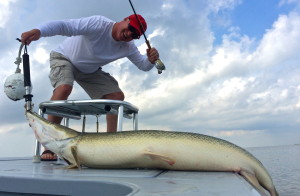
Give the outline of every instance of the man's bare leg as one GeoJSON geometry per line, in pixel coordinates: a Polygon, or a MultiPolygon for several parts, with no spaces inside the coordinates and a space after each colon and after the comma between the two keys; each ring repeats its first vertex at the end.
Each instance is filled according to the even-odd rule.
{"type": "MultiPolygon", "coordinates": [[[[107,132],[116,132],[117,130],[117,122],[118,116],[116,115],[108,114],[106,115],[107,125],[107,132]]],[[[124,92],[118,92],[109,94],[103,96],[102,99],[104,99],[119,100],[123,101],[125,97],[123,93],[124,92]]]]}
{"type": "MultiPolygon", "coordinates": [[[[50,100],[66,100],[70,94],[72,90],[72,86],[68,85],[59,85],[53,92],[53,94],[50,100]]],[[[51,115],[48,115],[48,119],[49,121],[54,123],[59,124],[61,123],[62,119],[63,118],[51,115]]],[[[45,159],[57,159],[57,156],[50,153],[46,153],[40,156],[42,157],[40,158],[45,159]]],[[[45,148],[45,152],[47,150],[49,150],[45,148]]]]}

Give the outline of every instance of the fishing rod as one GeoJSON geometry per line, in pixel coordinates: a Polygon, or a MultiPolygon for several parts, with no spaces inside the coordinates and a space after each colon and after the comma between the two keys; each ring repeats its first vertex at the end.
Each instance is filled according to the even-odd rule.
{"type": "MultiPolygon", "coordinates": [[[[129,0],[129,2],[136,18],[139,24],[140,29],[143,34],[145,41],[148,47],[148,49],[151,49],[151,47],[150,43],[145,34],[144,28],[141,22],[138,17],[136,12],[131,1],[132,0],[129,0]]],[[[158,74],[161,74],[163,70],[165,70],[166,69],[164,63],[158,58],[155,62],[154,64],[158,71],[158,74]]]]}

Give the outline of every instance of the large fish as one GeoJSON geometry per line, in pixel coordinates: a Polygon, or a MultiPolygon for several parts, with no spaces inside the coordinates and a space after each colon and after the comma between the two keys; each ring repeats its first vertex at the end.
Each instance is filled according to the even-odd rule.
{"type": "Polygon", "coordinates": [[[261,194],[266,195],[265,189],[273,196],[279,196],[274,186],[271,178],[264,166],[255,157],[245,150],[229,142],[216,138],[204,135],[194,133],[180,132],[156,131],[151,130],[143,131],[126,131],[114,133],[82,133],[66,127],[52,123],[34,113],[27,110],[26,115],[30,125],[34,132],[39,142],[45,147],[62,157],[74,167],[79,167],[84,166],[94,168],[157,168],[173,170],[215,171],[228,171],[237,172],[253,185],[261,194]]]}

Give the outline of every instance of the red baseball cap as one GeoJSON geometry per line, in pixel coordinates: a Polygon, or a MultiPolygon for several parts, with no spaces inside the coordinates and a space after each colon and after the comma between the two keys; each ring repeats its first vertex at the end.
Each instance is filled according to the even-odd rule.
{"type": "Polygon", "coordinates": [[[128,17],[130,21],[130,25],[135,28],[137,32],[139,35],[140,36],[145,32],[147,28],[147,24],[145,20],[141,15],[137,14],[137,15],[134,14],[129,16],[128,17]],[[142,28],[140,25],[141,22],[142,28]]]}

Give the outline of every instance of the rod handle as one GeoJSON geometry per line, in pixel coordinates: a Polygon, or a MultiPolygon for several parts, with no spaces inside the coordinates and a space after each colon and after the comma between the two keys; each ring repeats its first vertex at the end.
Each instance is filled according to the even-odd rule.
{"type": "Polygon", "coordinates": [[[146,40],[146,42],[148,49],[151,49],[151,46],[149,40],[146,40]]]}
{"type": "Polygon", "coordinates": [[[30,71],[30,68],[29,55],[25,53],[22,57],[23,57],[23,63],[24,79],[24,84],[25,88],[27,86],[31,87],[30,71]]]}

